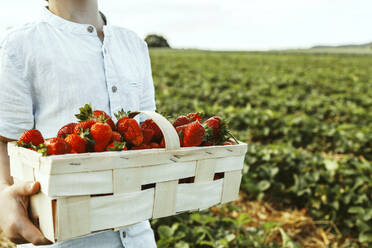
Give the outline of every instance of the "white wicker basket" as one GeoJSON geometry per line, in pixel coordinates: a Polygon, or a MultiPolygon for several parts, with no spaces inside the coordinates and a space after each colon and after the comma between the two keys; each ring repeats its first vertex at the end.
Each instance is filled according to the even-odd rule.
{"type": "Polygon", "coordinates": [[[117,229],[146,220],[174,215],[181,212],[205,209],[218,204],[236,200],[238,196],[247,144],[241,143],[236,145],[180,148],[178,135],[172,125],[164,117],[154,112],[140,111],[154,120],[163,132],[166,143],[166,149],[160,149],[114,152],[72,154],[44,157],[33,151],[18,147],[15,142],[9,143],[8,148],[11,167],[11,173],[15,180],[36,181],[41,182],[41,193],[31,198],[31,209],[32,217],[38,221],[42,233],[52,241],[62,241],[89,234],[93,232],[109,229],[117,229]],[[190,183],[179,183],[179,180],[194,177],[194,181],[190,183]],[[215,173],[223,173],[223,178],[214,180],[215,173]]]}

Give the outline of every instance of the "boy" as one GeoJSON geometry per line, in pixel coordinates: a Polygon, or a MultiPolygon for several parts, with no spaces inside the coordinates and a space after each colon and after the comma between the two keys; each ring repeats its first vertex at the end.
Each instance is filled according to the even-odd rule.
{"type": "MultiPolygon", "coordinates": [[[[14,184],[9,172],[9,159],[7,153],[7,142],[18,139],[25,130],[36,128],[47,138],[55,137],[59,127],[74,120],[74,115],[80,106],[91,102],[96,109],[104,110],[112,116],[123,107],[125,111],[134,110],[155,110],[154,88],[148,51],[146,44],[132,32],[125,29],[109,25],[104,15],[98,11],[98,0],[49,0],[49,6],[44,10],[42,19],[10,31],[0,45],[0,200],[1,204],[0,215],[0,228],[11,241],[18,244],[31,243],[35,245],[51,244],[30,221],[27,210],[30,196],[39,192],[40,186],[38,182],[14,184]]],[[[148,221],[146,221],[123,229],[117,232],[107,231],[80,238],[55,244],[48,247],[101,247],[151,248],[156,246],[153,232],[148,221]]],[[[22,245],[21,247],[35,247],[32,245],[22,245]]]]}

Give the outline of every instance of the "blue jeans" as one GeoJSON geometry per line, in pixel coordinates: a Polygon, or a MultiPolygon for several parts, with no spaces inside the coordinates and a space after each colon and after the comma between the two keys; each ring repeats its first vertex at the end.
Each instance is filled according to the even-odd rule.
{"type": "MultiPolygon", "coordinates": [[[[157,248],[156,244],[153,231],[151,228],[149,221],[145,221],[138,224],[130,226],[115,232],[113,231],[107,231],[91,234],[87,236],[82,237],[71,240],[59,242],[52,245],[46,246],[38,246],[38,247],[53,248],[157,248]]],[[[30,244],[16,246],[19,248],[28,248],[37,247],[30,244]]]]}

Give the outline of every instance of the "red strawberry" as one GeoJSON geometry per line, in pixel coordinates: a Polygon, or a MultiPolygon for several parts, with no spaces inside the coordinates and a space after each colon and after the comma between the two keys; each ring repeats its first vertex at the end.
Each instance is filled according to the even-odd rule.
{"type": "Polygon", "coordinates": [[[74,133],[75,134],[71,134],[66,137],[65,140],[71,147],[72,149],[72,153],[82,153],[86,152],[87,141],[85,139],[78,135],[74,133]]]}
{"type": "Polygon", "coordinates": [[[112,137],[111,142],[115,142],[114,141],[118,142],[122,142],[122,138],[121,134],[116,131],[113,131],[112,133],[112,137]]]}
{"type": "Polygon", "coordinates": [[[59,137],[55,138],[47,139],[44,144],[40,145],[39,149],[38,147],[38,152],[42,153],[44,156],[49,155],[59,155],[66,154],[71,152],[71,146],[62,138],[57,138],[59,137]]]}
{"type": "Polygon", "coordinates": [[[125,112],[123,109],[116,114],[115,115],[118,120],[117,125],[117,129],[119,133],[123,136],[125,141],[136,146],[138,146],[142,144],[144,139],[143,134],[141,128],[135,119],[127,117],[125,112]]]}
{"type": "Polygon", "coordinates": [[[238,143],[235,137],[231,134],[229,130],[226,122],[222,120],[222,118],[218,116],[215,116],[210,118],[203,123],[203,125],[206,131],[206,133],[204,141],[207,142],[212,143],[215,145],[222,145],[227,141],[228,141],[230,137],[233,138],[236,143],[238,143]]]}
{"type": "Polygon", "coordinates": [[[157,143],[155,142],[153,142],[148,145],[152,148],[150,149],[159,148],[160,148],[160,145],[157,143]]]}
{"type": "Polygon", "coordinates": [[[101,152],[105,151],[105,150],[107,146],[107,144],[101,143],[97,143],[95,144],[94,145],[94,152],[101,152]]]}
{"type": "Polygon", "coordinates": [[[78,123],[70,123],[68,124],[63,126],[58,132],[57,137],[61,138],[65,138],[69,135],[73,133],[74,133],[74,129],[77,124],[78,123]]]}
{"type": "Polygon", "coordinates": [[[160,148],[165,148],[165,139],[163,138],[160,143],[160,148]]]}
{"type": "Polygon", "coordinates": [[[114,129],[115,131],[115,125],[110,116],[106,113],[104,111],[98,110],[93,111],[92,106],[91,104],[85,104],[84,107],[80,108],[80,113],[75,115],[81,122],[84,121],[92,120],[96,121],[103,115],[106,123],[109,124],[113,131],[114,129]]]}
{"type": "Polygon", "coordinates": [[[109,143],[112,137],[112,130],[110,126],[110,125],[103,121],[98,121],[91,127],[90,132],[91,135],[95,142],[94,149],[96,152],[100,152],[104,151],[106,147],[109,143]]]}
{"type": "Polygon", "coordinates": [[[134,146],[133,145],[132,150],[140,150],[147,149],[151,149],[151,146],[150,146],[146,144],[142,144],[138,146],[134,146]]]}
{"type": "Polygon", "coordinates": [[[212,143],[215,145],[224,143],[226,140],[226,136],[227,126],[222,122],[222,118],[218,116],[214,116],[205,121],[203,124],[205,128],[206,132],[205,141],[212,143]]]}
{"type": "Polygon", "coordinates": [[[161,141],[163,135],[160,128],[158,126],[153,120],[149,119],[148,119],[142,123],[141,126],[142,129],[151,129],[155,131],[153,139],[155,141],[161,141]]]}
{"type": "Polygon", "coordinates": [[[186,116],[191,120],[189,121],[194,121],[199,120],[197,121],[202,122],[203,117],[201,113],[197,112],[199,113],[190,113],[186,116]]]}
{"type": "Polygon", "coordinates": [[[225,145],[236,145],[237,143],[233,141],[229,140],[224,143],[222,144],[225,145]]]}
{"type": "Polygon", "coordinates": [[[185,124],[187,125],[178,126],[176,129],[176,131],[179,137],[181,148],[183,145],[184,135],[184,131],[189,124],[185,124]]]}
{"type": "Polygon", "coordinates": [[[126,143],[124,142],[117,142],[115,141],[113,142],[106,147],[105,151],[120,151],[127,150],[126,143]]]}
{"type": "Polygon", "coordinates": [[[138,146],[142,144],[143,142],[143,136],[142,131],[136,120],[130,118],[124,122],[122,135],[123,135],[125,140],[130,143],[136,146],[138,146]]]}
{"type": "Polygon", "coordinates": [[[91,120],[87,120],[89,121],[84,121],[77,124],[74,128],[74,133],[79,134],[80,134],[85,131],[90,129],[96,122],[97,121],[91,120]]]}
{"type": "Polygon", "coordinates": [[[150,129],[142,129],[143,137],[143,143],[145,144],[149,144],[152,140],[155,133],[154,130],[150,129]]]}
{"type": "Polygon", "coordinates": [[[175,128],[179,126],[186,125],[184,124],[189,124],[191,122],[189,118],[185,116],[180,116],[174,121],[173,125],[175,128]]]}
{"type": "Polygon", "coordinates": [[[28,148],[34,146],[39,146],[39,145],[44,143],[44,139],[40,131],[35,129],[30,130],[26,131],[21,135],[21,136],[18,141],[18,145],[24,147],[28,148]]]}
{"type": "Polygon", "coordinates": [[[93,113],[97,120],[98,120],[99,117],[103,114],[106,120],[105,122],[108,124],[109,124],[113,131],[116,130],[116,126],[115,124],[109,115],[103,111],[99,110],[95,110],[94,112],[93,110],[93,113]]]}
{"type": "Polygon", "coordinates": [[[195,121],[187,125],[183,132],[183,145],[184,147],[199,146],[203,141],[205,134],[205,130],[204,128],[199,121],[195,121]]]}

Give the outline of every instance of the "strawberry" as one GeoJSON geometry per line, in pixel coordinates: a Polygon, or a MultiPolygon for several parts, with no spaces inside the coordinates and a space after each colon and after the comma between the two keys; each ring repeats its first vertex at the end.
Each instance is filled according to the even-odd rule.
{"type": "Polygon", "coordinates": [[[104,115],[102,115],[99,121],[92,125],[90,129],[90,133],[95,142],[94,146],[94,150],[97,152],[101,152],[105,150],[106,147],[109,143],[112,137],[112,130],[109,124],[108,125],[105,121],[104,115]]]}
{"type": "Polygon", "coordinates": [[[151,148],[152,149],[160,148],[160,145],[158,143],[154,142],[150,143],[149,145],[151,148]]]}
{"type": "Polygon", "coordinates": [[[151,146],[150,146],[146,144],[142,144],[138,146],[134,146],[133,145],[132,150],[140,150],[147,149],[151,149],[151,146]]]}
{"type": "Polygon", "coordinates": [[[189,124],[185,124],[187,125],[178,126],[176,129],[176,131],[179,137],[181,147],[183,146],[184,132],[184,131],[189,124]]]}
{"type": "Polygon", "coordinates": [[[62,138],[57,138],[51,138],[46,140],[45,143],[40,145],[37,150],[38,152],[43,154],[44,156],[49,155],[59,155],[66,154],[71,152],[71,146],[62,138]]]}
{"type": "Polygon", "coordinates": [[[44,143],[44,139],[40,131],[35,129],[31,129],[33,130],[28,130],[24,132],[21,136],[18,141],[18,145],[24,147],[29,148],[35,146],[39,146],[39,145],[44,143]]]}
{"type": "Polygon", "coordinates": [[[199,120],[197,121],[202,122],[203,116],[203,114],[199,112],[197,113],[189,113],[187,116],[188,119],[189,117],[190,121],[194,121],[199,120]]]}
{"type": "Polygon", "coordinates": [[[115,141],[111,143],[106,147],[105,151],[120,151],[127,150],[126,143],[124,142],[117,142],[115,141]]]}
{"type": "Polygon", "coordinates": [[[163,135],[160,128],[158,126],[152,119],[148,119],[142,123],[141,126],[142,129],[151,129],[155,131],[153,139],[155,141],[161,141],[163,135]]]}
{"type": "Polygon", "coordinates": [[[95,110],[94,112],[93,110],[93,113],[97,120],[102,114],[103,114],[106,120],[105,122],[108,124],[109,124],[113,131],[116,130],[116,126],[115,124],[109,115],[103,111],[99,110],[95,110]]]}
{"type": "Polygon", "coordinates": [[[74,129],[77,124],[78,123],[70,123],[68,124],[63,126],[58,132],[57,137],[61,138],[65,138],[69,135],[73,133],[74,133],[74,129]]]}
{"type": "Polygon", "coordinates": [[[179,126],[186,125],[184,124],[189,124],[191,122],[189,118],[185,116],[180,116],[174,121],[173,125],[175,128],[179,126]]]}
{"type": "Polygon", "coordinates": [[[90,128],[97,122],[93,120],[89,120],[87,121],[83,121],[77,124],[74,128],[74,133],[79,134],[80,134],[85,131],[90,129],[90,128]]]}
{"type": "Polygon", "coordinates": [[[160,148],[165,148],[165,140],[163,137],[160,143],[160,148]]]}
{"type": "Polygon", "coordinates": [[[118,142],[122,142],[123,140],[121,139],[123,139],[120,133],[116,131],[113,131],[112,134],[112,138],[110,143],[114,142],[114,141],[118,142]]]}
{"type": "Polygon", "coordinates": [[[105,151],[106,148],[108,144],[102,143],[97,143],[92,147],[94,147],[93,150],[95,152],[101,152],[105,151]]]}
{"type": "Polygon", "coordinates": [[[142,129],[143,137],[143,143],[145,144],[149,144],[152,140],[155,133],[154,130],[150,129],[142,129]]]}
{"type": "Polygon", "coordinates": [[[82,153],[86,152],[87,141],[82,137],[77,134],[73,133],[75,134],[71,134],[66,137],[65,140],[71,147],[72,149],[72,153],[82,153]]]}
{"type": "Polygon", "coordinates": [[[206,133],[204,141],[207,142],[213,143],[215,145],[221,145],[228,141],[231,136],[237,143],[238,143],[234,136],[232,135],[228,129],[227,122],[223,121],[221,117],[217,116],[213,116],[204,122],[203,125],[206,131],[206,133]]]}
{"type": "Polygon", "coordinates": [[[183,132],[183,145],[184,147],[199,146],[203,141],[205,134],[205,130],[204,128],[199,121],[195,121],[189,124],[187,124],[187,125],[183,132]]]}
{"type": "Polygon", "coordinates": [[[138,146],[142,144],[144,139],[143,134],[141,128],[135,119],[127,117],[126,114],[123,109],[116,114],[115,115],[118,120],[117,125],[117,129],[119,133],[123,136],[125,141],[136,146],[138,146]]]}
{"type": "Polygon", "coordinates": [[[225,145],[223,146],[228,145],[233,145],[238,144],[236,142],[229,140],[225,142],[221,145],[225,145]]]}
{"type": "Polygon", "coordinates": [[[114,114],[118,121],[117,122],[116,127],[118,132],[122,135],[123,135],[124,131],[124,123],[130,118],[126,115],[128,114],[122,109],[121,110],[114,114]]]}
{"type": "Polygon", "coordinates": [[[130,118],[124,122],[123,129],[123,135],[125,140],[130,143],[136,146],[138,146],[142,144],[143,142],[143,136],[142,131],[140,127],[135,119],[130,118]]]}
{"type": "Polygon", "coordinates": [[[101,110],[97,110],[93,111],[92,106],[91,104],[85,104],[84,107],[80,108],[80,113],[75,115],[81,122],[90,120],[97,121],[101,117],[99,116],[104,115],[105,119],[105,121],[114,131],[116,128],[116,127],[110,116],[105,112],[101,110]]]}

